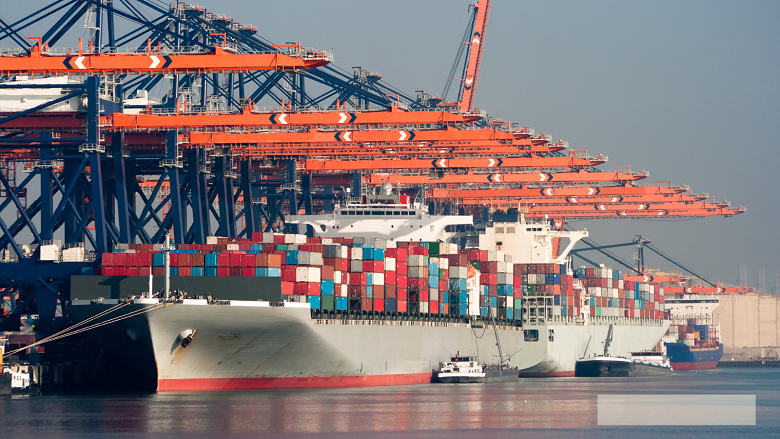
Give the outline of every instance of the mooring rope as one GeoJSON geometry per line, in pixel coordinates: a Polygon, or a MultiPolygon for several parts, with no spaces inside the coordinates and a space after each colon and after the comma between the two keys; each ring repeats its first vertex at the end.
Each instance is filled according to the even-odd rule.
{"type": "Polygon", "coordinates": [[[151,305],[92,325],[79,329],[75,329],[96,319],[106,315],[130,303],[123,303],[114,306],[91,317],[43,339],[39,341],[21,348],[5,353],[3,357],[10,356],[38,345],[53,341],[91,330],[112,323],[163,308],[158,304],[151,305]]]}

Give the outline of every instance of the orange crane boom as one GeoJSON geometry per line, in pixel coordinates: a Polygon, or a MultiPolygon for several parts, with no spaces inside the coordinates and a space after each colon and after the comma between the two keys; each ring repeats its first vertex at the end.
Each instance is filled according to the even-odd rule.
{"type": "Polygon", "coordinates": [[[54,55],[45,49],[41,50],[40,45],[36,45],[27,54],[19,56],[9,55],[0,55],[0,74],[10,75],[19,74],[42,74],[47,75],[70,74],[88,75],[101,74],[148,74],[171,73],[230,72],[266,70],[294,71],[319,67],[328,64],[333,58],[325,52],[301,53],[298,57],[277,52],[269,53],[237,54],[218,46],[213,47],[210,52],[196,53],[181,53],[153,50],[150,45],[145,53],[82,53],[78,48],[74,54],[70,48],[68,53],[54,55]]]}

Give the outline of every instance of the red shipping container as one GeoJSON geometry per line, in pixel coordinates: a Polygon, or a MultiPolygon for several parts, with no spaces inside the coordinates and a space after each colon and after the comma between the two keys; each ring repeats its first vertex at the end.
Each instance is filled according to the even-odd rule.
{"type": "Polygon", "coordinates": [[[398,300],[396,303],[396,308],[398,312],[403,313],[407,312],[407,301],[403,300],[398,300]]]}
{"type": "Polygon", "coordinates": [[[386,271],[384,274],[384,280],[386,285],[395,285],[396,283],[396,276],[397,276],[396,272],[390,271],[386,271]]]}
{"type": "Polygon", "coordinates": [[[139,266],[144,267],[148,267],[152,266],[153,262],[153,255],[150,253],[142,253],[140,254],[139,255],[139,266]]]}
{"type": "Polygon", "coordinates": [[[96,275],[109,276],[113,276],[113,267],[99,267],[100,269],[100,273],[96,268],[95,273],[96,275]]]}
{"type": "Polygon", "coordinates": [[[127,276],[127,268],[126,266],[122,266],[120,267],[113,267],[114,269],[114,276],[127,276]]]}
{"type": "Polygon", "coordinates": [[[449,313],[449,303],[443,303],[443,314],[448,315],[449,313]]]}
{"type": "Polygon", "coordinates": [[[414,255],[420,255],[427,256],[429,255],[427,247],[413,247],[409,248],[409,254],[414,255]]]}
{"type": "Polygon", "coordinates": [[[139,267],[139,275],[142,276],[148,277],[150,274],[152,270],[152,268],[151,267],[143,266],[144,267],[139,267]]]}
{"type": "Polygon", "coordinates": [[[244,257],[244,253],[232,252],[229,255],[229,266],[234,267],[242,267],[244,257]]]}
{"type": "Polygon", "coordinates": [[[307,290],[307,294],[311,296],[320,296],[321,294],[321,286],[319,282],[308,282],[306,283],[305,283],[307,290]]]}
{"type": "Polygon", "coordinates": [[[296,280],[296,266],[284,266],[282,269],[282,280],[284,281],[291,282],[295,282],[296,280]]]}
{"type": "Polygon", "coordinates": [[[397,289],[397,285],[386,285],[385,288],[385,297],[388,298],[396,298],[397,289]]]}
{"type": "Polygon", "coordinates": [[[427,302],[429,299],[429,290],[427,289],[421,289],[419,292],[418,296],[418,300],[421,302],[427,302]]]}
{"type": "Polygon", "coordinates": [[[497,285],[488,285],[489,296],[492,297],[498,297],[498,290],[497,285]]]}
{"type": "Polygon", "coordinates": [[[382,298],[377,298],[373,299],[373,310],[379,312],[385,311],[384,310],[384,299],[382,298]]]}
{"type": "Polygon", "coordinates": [[[373,299],[364,298],[361,302],[362,302],[362,310],[365,311],[372,311],[373,309],[373,299]]]}
{"type": "Polygon", "coordinates": [[[113,266],[116,267],[125,267],[127,264],[127,254],[121,253],[114,253],[113,259],[113,266]]]}
{"type": "Polygon", "coordinates": [[[229,267],[230,276],[238,277],[242,277],[243,275],[243,268],[241,267],[229,267]]]}
{"type": "Polygon", "coordinates": [[[178,272],[178,276],[191,276],[191,267],[179,267],[178,272]]]}
{"type": "Polygon", "coordinates": [[[140,260],[140,255],[137,253],[128,253],[127,256],[127,265],[130,266],[135,267],[139,266],[140,260]]]}
{"type": "Polygon", "coordinates": [[[439,302],[437,301],[430,301],[429,304],[429,313],[432,314],[439,314],[439,302]]]}
{"type": "Polygon", "coordinates": [[[230,259],[229,254],[225,253],[219,253],[217,257],[217,266],[223,268],[230,267],[230,259]]]}
{"type": "Polygon", "coordinates": [[[385,297],[385,288],[384,286],[380,286],[374,285],[372,288],[372,294],[373,298],[379,298],[384,299],[385,297]]]}
{"type": "Polygon", "coordinates": [[[449,289],[448,281],[446,280],[440,280],[439,283],[439,287],[438,287],[441,292],[448,291],[449,289]]]}
{"type": "Polygon", "coordinates": [[[334,268],[331,266],[322,266],[321,269],[321,279],[324,280],[334,281],[334,268]]]}
{"type": "Polygon", "coordinates": [[[218,270],[217,275],[223,277],[229,276],[231,275],[229,267],[218,267],[217,270],[218,270]]]}
{"type": "Polygon", "coordinates": [[[165,268],[163,267],[153,267],[152,270],[153,276],[158,277],[164,276],[165,274],[165,268]]]}
{"type": "Polygon", "coordinates": [[[242,266],[245,268],[256,268],[256,263],[255,265],[256,260],[255,255],[251,254],[247,254],[243,256],[242,261],[243,262],[242,266]]]}
{"type": "Polygon", "coordinates": [[[400,275],[407,275],[408,273],[408,266],[406,262],[398,262],[397,260],[396,265],[396,273],[400,275]]]}
{"type": "Polygon", "coordinates": [[[242,276],[247,277],[254,277],[256,274],[256,269],[253,267],[243,267],[242,270],[242,276]]]}
{"type": "Polygon", "coordinates": [[[404,302],[408,300],[408,290],[405,288],[397,287],[396,294],[397,299],[400,301],[404,301],[404,302]]]}
{"type": "Polygon", "coordinates": [[[367,284],[367,274],[365,273],[349,273],[349,285],[355,285],[366,286],[367,284]]]}
{"type": "Polygon", "coordinates": [[[400,274],[396,271],[396,283],[399,288],[407,288],[408,286],[408,277],[405,275],[400,274]]]}
{"type": "Polygon", "coordinates": [[[105,267],[113,267],[114,263],[114,254],[112,253],[102,253],[101,256],[101,265],[105,267]]]}
{"type": "Polygon", "coordinates": [[[307,283],[303,282],[295,282],[294,285],[294,294],[299,295],[306,295],[308,290],[308,286],[307,283]]]}

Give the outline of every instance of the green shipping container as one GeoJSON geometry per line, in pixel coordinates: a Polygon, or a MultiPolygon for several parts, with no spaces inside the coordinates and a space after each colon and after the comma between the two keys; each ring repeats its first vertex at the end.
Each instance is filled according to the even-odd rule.
{"type": "Polygon", "coordinates": [[[517,298],[515,299],[514,300],[514,307],[515,309],[519,309],[522,308],[522,299],[517,298]]]}
{"type": "Polygon", "coordinates": [[[602,316],[602,308],[600,307],[596,307],[596,316],[602,316]]]}
{"type": "Polygon", "coordinates": [[[438,275],[439,279],[443,279],[445,276],[445,272],[448,270],[440,269],[439,270],[438,275]]]}
{"type": "Polygon", "coordinates": [[[440,247],[439,242],[430,242],[428,247],[429,255],[432,256],[438,256],[439,254],[440,247]]]}
{"type": "Polygon", "coordinates": [[[475,269],[480,270],[480,261],[470,261],[470,263],[475,269]]]}
{"type": "Polygon", "coordinates": [[[335,296],[331,295],[323,295],[322,298],[322,309],[325,310],[334,310],[335,308],[335,296]]]}
{"type": "Polygon", "coordinates": [[[281,250],[286,251],[288,250],[288,245],[286,244],[277,244],[276,246],[276,250],[279,251],[281,250]]]}
{"type": "Polygon", "coordinates": [[[532,285],[528,285],[528,293],[530,294],[534,294],[537,292],[537,288],[536,284],[530,284],[532,285]]]}

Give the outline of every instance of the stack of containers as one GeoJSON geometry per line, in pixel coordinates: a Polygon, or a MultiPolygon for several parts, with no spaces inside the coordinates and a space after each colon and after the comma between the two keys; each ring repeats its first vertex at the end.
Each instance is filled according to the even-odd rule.
{"type": "MultiPolygon", "coordinates": [[[[395,311],[400,312],[407,312],[408,306],[408,248],[402,247],[386,249],[386,281],[395,281],[395,311]]],[[[391,300],[387,300],[388,311],[393,311],[388,307],[392,306],[391,300]]],[[[393,299],[391,295],[387,294],[389,299],[393,299]]],[[[394,288],[388,286],[391,290],[394,288]]]]}
{"type": "MultiPolygon", "coordinates": [[[[468,314],[467,280],[470,266],[479,271],[479,302],[481,315],[487,318],[489,306],[493,308],[498,319],[520,319],[524,297],[546,315],[578,316],[584,298],[580,291],[573,288],[573,277],[578,278],[587,289],[591,315],[662,318],[664,314],[663,292],[655,285],[624,280],[624,274],[607,268],[579,269],[572,275],[567,274],[565,266],[550,264],[513,264],[510,258],[499,251],[459,250],[456,245],[445,243],[402,242],[387,250],[385,240],[368,238],[307,238],[303,235],[264,233],[255,233],[252,240],[209,237],[207,244],[182,244],[170,254],[171,275],[176,276],[247,276],[281,278],[283,299],[310,303],[312,309],[366,311],[409,312],[464,316],[468,314]]],[[[159,245],[129,244],[103,255],[97,274],[129,276],[148,275],[150,267],[154,276],[164,276],[164,258],[159,245]]]]}
{"type": "Polygon", "coordinates": [[[407,257],[408,273],[408,312],[429,313],[429,264],[428,247],[414,243],[398,243],[398,248],[406,248],[408,253],[407,257]]]}
{"type": "Polygon", "coordinates": [[[457,252],[448,256],[449,272],[449,307],[451,315],[464,316],[468,316],[468,299],[467,282],[470,264],[467,252],[457,252]]]}

